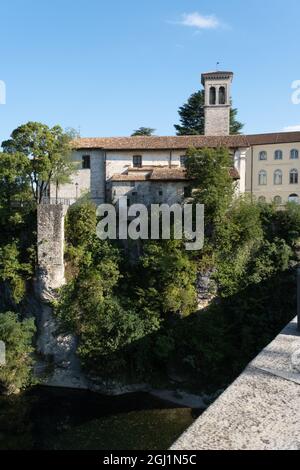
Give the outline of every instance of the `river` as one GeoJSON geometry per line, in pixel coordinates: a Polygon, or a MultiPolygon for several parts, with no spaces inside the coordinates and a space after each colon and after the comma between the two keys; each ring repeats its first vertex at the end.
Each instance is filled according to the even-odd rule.
{"type": "Polygon", "coordinates": [[[36,387],[16,397],[0,397],[0,449],[15,450],[44,450],[48,449],[69,450],[166,450],[193,421],[199,414],[196,409],[182,408],[154,397],[147,393],[135,393],[113,397],[104,396],[91,392],[49,388],[45,387],[36,387]]]}

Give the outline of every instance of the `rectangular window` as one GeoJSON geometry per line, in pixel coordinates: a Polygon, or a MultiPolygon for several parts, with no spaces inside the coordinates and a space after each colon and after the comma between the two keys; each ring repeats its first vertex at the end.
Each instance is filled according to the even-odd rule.
{"type": "Polygon", "coordinates": [[[83,156],[82,157],[82,169],[90,169],[90,155],[85,155],[83,156]]]}
{"type": "Polygon", "coordinates": [[[137,168],[141,168],[142,166],[142,156],[138,155],[134,155],[136,156],[133,156],[133,167],[137,168]]]}
{"type": "Polygon", "coordinates": [[[180,166],[182,167],[186,167],[187,156],[183,155],[185,156],[180,156],[180,166]]]}

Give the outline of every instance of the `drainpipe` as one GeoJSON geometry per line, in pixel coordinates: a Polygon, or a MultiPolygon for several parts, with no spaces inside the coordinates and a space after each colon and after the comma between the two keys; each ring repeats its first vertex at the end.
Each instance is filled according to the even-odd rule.
{"type": "Polygon", "coordinates": [[[251,146],[251,202],[253,202],[253,155],[254,157],[253,152],[253,146],[251,146]]]}
{"type": "Polygon", "coordinates": [[[108,198],[107,197],[107,164],[107,153],[105,150],[104,155],[104,196],[104,203],[106,203],[108,198]]]}

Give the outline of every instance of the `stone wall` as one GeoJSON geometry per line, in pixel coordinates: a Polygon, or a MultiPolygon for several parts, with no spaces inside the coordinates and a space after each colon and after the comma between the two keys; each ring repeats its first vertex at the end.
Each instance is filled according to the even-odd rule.
{"type": "Polygon", "coordinates": [[[139,203],[148,206],[152,204],[161,204],[163,203],[171,205],[175,203],[182,203],[184,196],[184,188],[189,185],[187,181],[179,182],[161,182],[146,181],[142,182],[110,182],[110,198],[114,204],[117,202],[120,197],[125,196],[129,198],[131,204],[139,203]]]}
{"type": "Polygon", "coordinates": [[[37,350],[43,359],[37,364],[36,374],[42,377],[42,381],[47,385],[80,388],[87,388],[86,381],[81,372],[79,361],[76,356],[76,338],[72,335],[66,335],[59,333],[58,327],[51,304],[57,297],[57,290],[65,284],[64,269],[64,218],[69,206],[57,205],[39,205],[37,219],[38,264],[36,284],[36,302],[35,311],[37,319],[38,334],[37,339],[37,350]],[[51,363],[52,369],[47,375],[43,376],[45,370],[49,369],[51,363]]]}
{"type": "Polygon", "coordinates": [[[39,205],[38,209],[37,246],[38,268],[38,278],[39,292],[42,299],[46,301],[52,299],[55,289],[60,288],[64,283],[64,218],[68,207],[61,205],[39,205]]]}
{"type": "Polygon", "coordinates": [[[206,106],[205,109],[205,135],[210,136],[220,136],[229,135],[230,129],[230,106],[206,106]]]}

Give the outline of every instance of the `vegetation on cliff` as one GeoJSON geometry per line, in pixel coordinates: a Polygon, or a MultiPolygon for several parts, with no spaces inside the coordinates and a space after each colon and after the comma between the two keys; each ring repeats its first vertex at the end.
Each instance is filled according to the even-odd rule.
{"type": "MultiPolygon", "coordinates": [[[[96,235],[97,220],[95,207],[88,201],[70,207],[66,223],[66,262],[68,283],[61,291],[56,310],[61,330],[76,333],[78,340],[78,353],[84,367],[91,375],[112,378],[125,377],[129,380],[153,380],[159,377],[180,376],[196,386],[218,386],[227,384],[268,341],[288,322],[295,312],[295,282],[292,269],[297,260],[297,243],[300,237],[300,206],[290,203],[283,212],[271,204],[259,204],[245,197],[236,198],[230,173],[231,157],[226,149],[189,149],[186,169],[192,179],[191,202],[205,204],[205,246],[200,252],[186,252],[183,242],[176,240],[155,240],[123,243],[100,241],[96,235]],[[216,298],[205,311],[197,311],[197,278],[209,272],[217,288],[216,298]]],[[[59,184],[66,181],[71,170],[67,162],[68,137],[57,126],[52,129],[36,123],[29,123],[13,132],[11,139],[4,144],[5,153],[0,153],[0,323],[2,338],[10,343],[7,367],[1,370],[3,389],[19,389],[29,383],[32,366],[31,343],[34,332],[32,321],[26,319],[29,313],[26,297],[30,290],[36,262],[36,205],[49,186],[49,181],[59,184]]]]}
{"type": "Polygon", "coordinates": [[[0,339],[6,343],[7,349],[6,365],[0,366],[0,389],[8,393],[26,387],[30,382],[32,366],[32,348],[34,333],[34,321],[27,318],[32,315],[31,308],[28,304],[28,294],[32,293],[32,283],[36,267],[36,253],[37,249],[36,234],[36,209],[43,197],[48,195],[49,183],[61,184],[67,182],[70,175],[75,169],[69,158],[71,133],[62,131],[60,126],[51,127],[38,123],[31,122],[17,128],[12,134],[10,139],[2,144],[4,152],[0,154],[0,310],[0,339]]]}
{"type": "Polygon", "coordinates": [[[32,354],[34,350],[32,345],[32,341],[35,331],[34,320],[30,319],[20,320],[17,314],[10,312],[5,313],[0,313],[0,337],[5,345],[5,364],[0,365],[0,393],[6,393],[8,394],[15,393],[22,389],[27,387],[32,381],[32,371],[33,361],[32,354]]]}
{"type": "Polygon", "coordinates": [[[292,268],[296,260],[296,247],[300,234],[300,207],[290,203],[284,211],[279,211],[275,206],[253,202],[246,197],[235,198],[229,170],[231,161],[227,150],[202,150],[190,149],[187,165],[188,171],[193,178],[192,197],[194,204],[201,203],[206,206],[205,245],[201,252],[186,252],[182,242],[177,240],[145,241],[127,246],[101,241],[95,235],[97,221],[94,207],[89,203],[79,204],[70,209],[67,222],[67,259],[70,276],[69,283],[63,288],[56,310],[63,329],[77,334],[79,339],[78,352],[84,367],[93,375],[149,381],[175,374],[197,387],[216,387],[225,385],[236,376],[251,359],[273,338],[295,313],[295,281],[292,268]],[[217,287],[217,298],[206,310],[197,312],[196,277],[210,268],[217,287]],[[132,251],[139,252],[139,257],[131,257],[132,251]]]}

